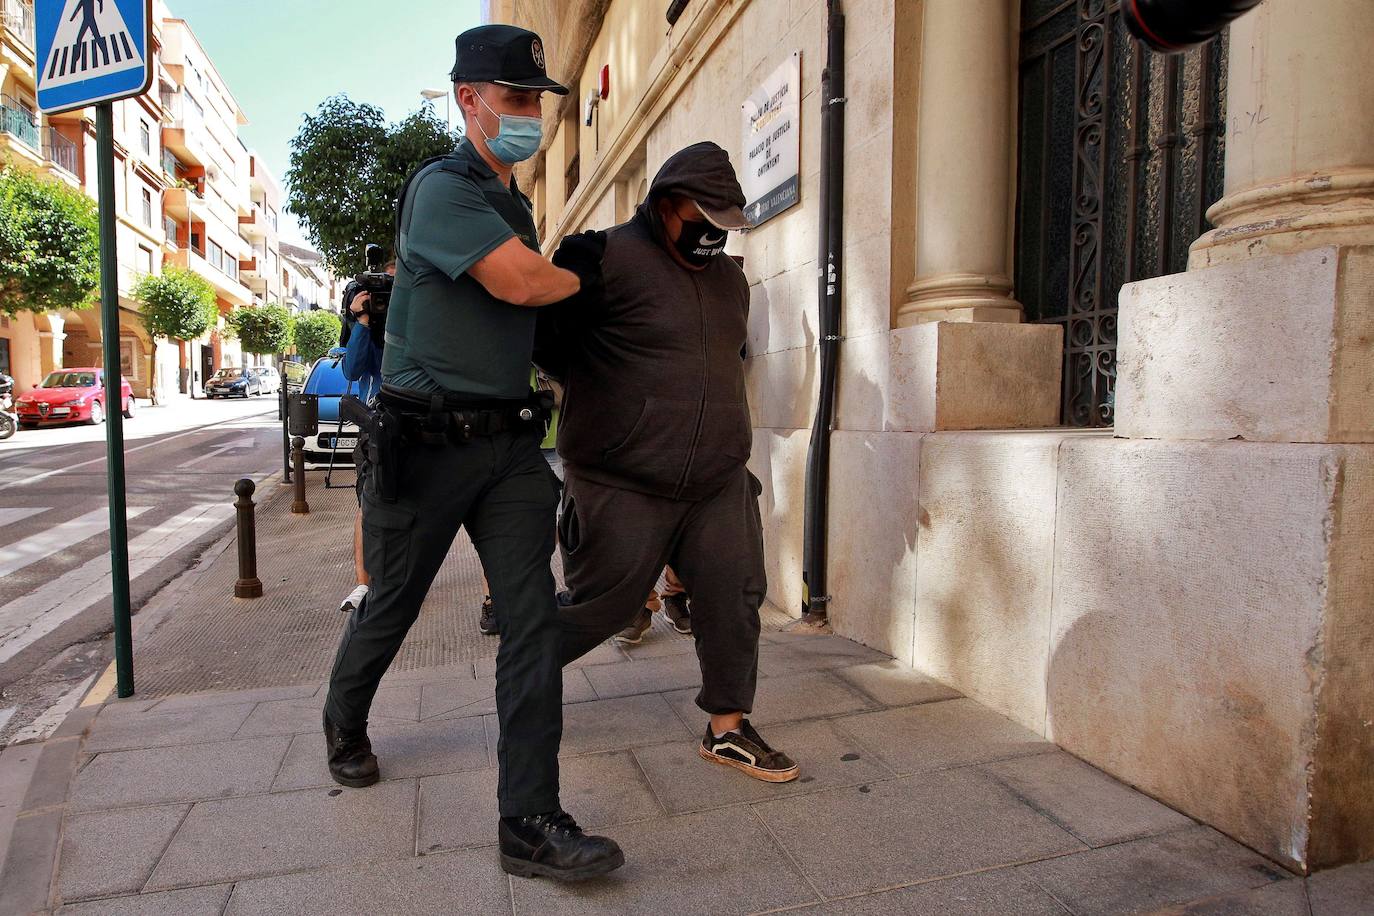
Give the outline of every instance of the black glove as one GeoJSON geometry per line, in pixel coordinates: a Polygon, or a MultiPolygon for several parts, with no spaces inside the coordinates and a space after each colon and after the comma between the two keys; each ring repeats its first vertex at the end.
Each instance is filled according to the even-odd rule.
{"type": "Polygon", "coordinates": [[[552,257],[552,264],[575,273],[581,282],[581,288],[578,294],[568,300],[569,304],[589,305],[599,301],[604,291],[602,264],[607,242],[606,232],[593,230],[565,237],[552,257]]]}

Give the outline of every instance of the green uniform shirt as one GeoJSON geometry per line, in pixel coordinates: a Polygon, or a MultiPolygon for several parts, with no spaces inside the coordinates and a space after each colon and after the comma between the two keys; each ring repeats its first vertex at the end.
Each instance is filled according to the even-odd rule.
{"type": "Polygon", "coordinates": [[[386,328],[383,374],[386,383],[409,389],[475,398],[523,398],[529,394],[529,376],[536,310],[499,301],[466,272],[477,262],[514,236],[533,250],[539,250],[529,201],[512,186],[504,186],[468,141],[448,161],[428,166],[413,180],[401,213],[395,286],[386,328]]]}

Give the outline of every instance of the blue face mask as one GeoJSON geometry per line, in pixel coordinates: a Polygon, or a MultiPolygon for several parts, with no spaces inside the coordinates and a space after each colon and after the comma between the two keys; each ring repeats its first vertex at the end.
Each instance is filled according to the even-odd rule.
{"type": "MultiPolygon", "coordinates": [[[[530,158],[537,153],[542,141],[542,118],[498,114],[499,124],[498,134],[494,137],[489,136],[478,122],[478,127],[484,137],[487,148],[497,159],[510,166],[530,158]]],[[[497,114],[478,93],[479,100],[492,114],[497,114]]]]}

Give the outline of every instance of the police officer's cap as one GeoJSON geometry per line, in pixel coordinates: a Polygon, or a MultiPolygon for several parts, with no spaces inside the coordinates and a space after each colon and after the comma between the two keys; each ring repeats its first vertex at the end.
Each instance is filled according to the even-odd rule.
{"type": "Polygon", "coordinates": [[[453,82],[489,82],[517,89],[549,91],[559,95],[568,95],[569,89],[548,77],[545,68],[545,53],[541,39],[533,32],[510,25],[495,24],[476,27],[456,37],[456,62],[449,76],[453,82]]]}

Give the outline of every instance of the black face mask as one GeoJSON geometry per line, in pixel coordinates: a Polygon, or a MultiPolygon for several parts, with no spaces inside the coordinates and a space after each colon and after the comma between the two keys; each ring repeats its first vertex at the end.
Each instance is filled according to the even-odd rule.
{"type": "Polygon", "coordinates": [[[675,244],[677,251],[688,264],[697,267],[704,267],[710,263],[711,259],[725,250],[728,231],[716,227],[705,221],[695,220],[683,221],[680,234],[675,244]]]}

